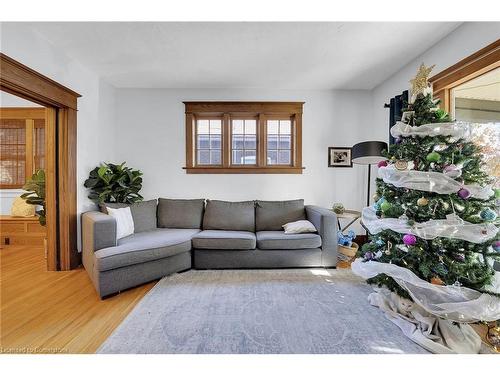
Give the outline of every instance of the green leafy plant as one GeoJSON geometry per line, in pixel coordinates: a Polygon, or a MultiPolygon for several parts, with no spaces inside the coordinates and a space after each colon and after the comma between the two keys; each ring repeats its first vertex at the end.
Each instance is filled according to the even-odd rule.
{"type": "Polygon", "coordinates": [[[28,180],[23,187],[22,189],[28,191],[20,196],[25,200],[28,204],[42,207],[42,209],[37,212],[39,219],[40,224],[44,226],[46,225],[45,196],[45,175],[44,170],[39,170],[32,175],[31,179],[28,180]]]}
{"type": "Polygon", "coordinates": [[[143,197],[139,193],[142,187],[142,172],[139,170],[135,170],[125,166],[125,162],[121,164],[104,163],[90,171],[89,177],[83,185],[91,190],[88,198],[97,203],[108,203],[112,202],[121,203],[132,203],[142,201],[143,197]]]}

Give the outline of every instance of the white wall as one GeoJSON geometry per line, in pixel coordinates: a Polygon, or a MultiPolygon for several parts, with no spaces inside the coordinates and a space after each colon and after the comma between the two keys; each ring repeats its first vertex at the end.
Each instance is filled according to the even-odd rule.
{"type": "Polygon", "coordinates": [[[206,89],[201,90],[155,89],[118,89],[116,100],[116,114],[117,118],[115,162],[126,161],[128,165],[144,172],[143,196],[147,199],[160,197],[191,198],[203,197],[213,199],[232,200],[265,199],[270,200],[304,198],[307,204],[316,204],[329,207],[335,202],[343,202],[346,207],[358,209],[363,206],[366,169],[358,166],[351,168],[327,168],[327,147],[332,146],[350,146],[360,140],[365,140],[364,129],[370,116],[371,98],[369,91],[317,91],[206,89]],[[188,100],[305,101],[303,119],[303,164],[305,168],[303,175],[236,174],[208,175],[187,174],[182,168],[185,164],[185,123],[183,102],[188,100]]]}
{"type": "Polygon", "coordinates": [[[0,46],[3,53],[17,60],[56,81],[83,95],[78,101],[78,140],[77,147],[78,151],[77,170],[77,205],[79,213],[94,207],[88,199],[86,190],[83,186],[83,182],[92,168],[101,161],[112,158],[114,154],[114,88],[104,82],[95,74],[74,60],[57,50],[52,44],[37,33],[27,23],[6,23],[2,22],[0,26],[0,46]]]}

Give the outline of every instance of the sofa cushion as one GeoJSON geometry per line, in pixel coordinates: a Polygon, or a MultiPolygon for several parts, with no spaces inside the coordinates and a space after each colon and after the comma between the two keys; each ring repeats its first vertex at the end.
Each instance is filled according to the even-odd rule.
{"type": "Polygon", "coordinates": [[[322,242],[321,237],[317,234],[312,233],[290,234],[285,234],[284,231],[260,231],[256,233],[258,249],[272,249],[276,250],[283,249],[312,249],[321,247],[322,242]]]}
{"type": "Polygon", "coordinates": [[[243,231],[206,230],[194,235],[192,240],[193,244],[193,248],[202,249],[224,249],[247,250],[256,248],[256,237],[253,232],[243,231]]]}
{"type": "Polygon", "coordinates": [[[150,231],[138,233],[129,236],[118,240],[117,246],[105,248],[94,252],[96,268],[100,271],[105,271],[122,267],[146,262],[172,256],[181,253],[191,251],[191,238],[200,231],[196,229],[165,229],[161,228],[150,231]]]}
{"type": "Polygon", "coordinates": [[[256,231],[278,231],[282,230],[282,226],[287,223],[306,219],[303,199],[297,199],[299,200],[279,201],[256,201],[256,231]]]}
{"type": "Polygon", "coordinates": [[[203,221],[203,230],[217,230],[240,231],[244,231],[255,232],[255,209],[254,201],[232,202],[213,200],[209,200],[208,199],[203,221]]]}
{"type": "Polygon", "coordinates": [[[157,200],[156,199],[152,200],[140,202],[131,204],[119,203],[105,203],[100,205],[101,212],[107,213],[106,207],[115,208],[119,208],[130,207],[134,224],[134,233],[149,231],[157,228],[157,200]]]}
{"type": "Polygon", "coordinates": [[[194,199],[190,200],[178,199],[169,199],[159,198],[158,207],[158,226],[164,228],[180,228],[201,229],[205,203],[205,199],[194,199]]]}

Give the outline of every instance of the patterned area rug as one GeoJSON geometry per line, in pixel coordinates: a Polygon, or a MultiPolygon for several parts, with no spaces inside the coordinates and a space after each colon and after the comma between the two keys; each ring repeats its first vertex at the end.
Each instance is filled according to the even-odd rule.
{"type": "Polygon", "coordinates": [[[380,310],[369,305],[367,298],[372,289],[349,270],[292,269],[288,270],[225,270],[199,271],[193,270],[163,278],[142,300],[100,348],[98,353],[264,353],[299,353],[303,354],[338,353],[429,353],[407,338],[398,327],[384,317],[380,310]]]}

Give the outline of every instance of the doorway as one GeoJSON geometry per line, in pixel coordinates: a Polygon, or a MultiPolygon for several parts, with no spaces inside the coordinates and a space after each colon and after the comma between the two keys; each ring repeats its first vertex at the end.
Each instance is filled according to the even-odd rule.
{"type": "Polygon", "coordinates": [[[76,169],[76,151],[77,99],[80,95],[0,52],[0,90],[15,96],[35,103],[45,108],[44,138],[44,168],[45,172],[46,232],[47,270],[53,271],[60,270],[69,270],[75,268],[81,264],[81,257],[77,250],[76,169]]]}

